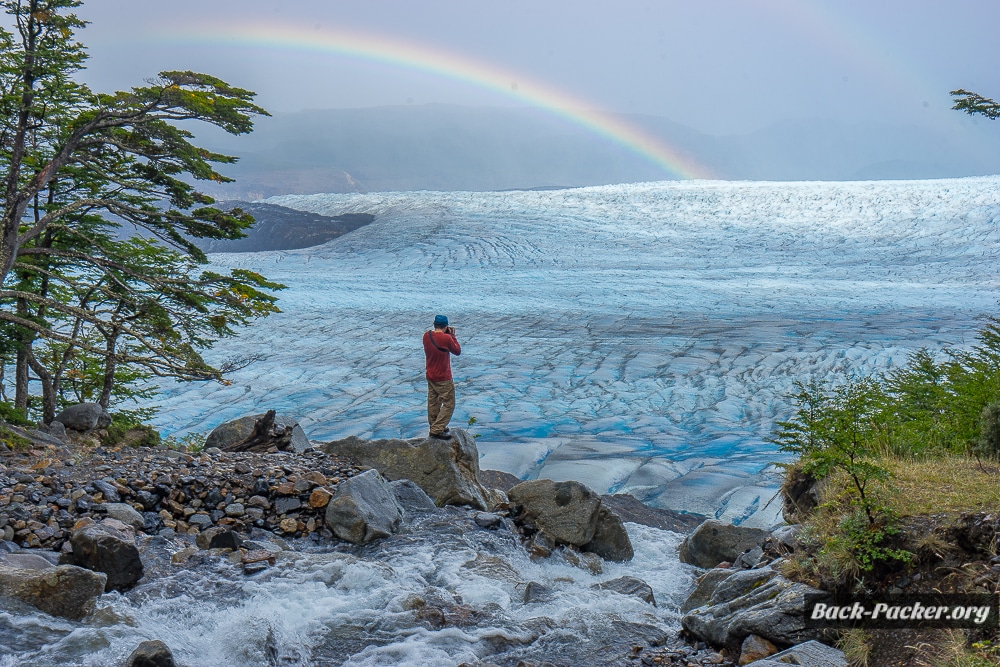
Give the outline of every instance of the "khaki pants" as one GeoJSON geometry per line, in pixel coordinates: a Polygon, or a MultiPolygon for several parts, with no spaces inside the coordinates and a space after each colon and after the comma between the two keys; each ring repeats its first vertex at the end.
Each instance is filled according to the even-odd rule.
{"type": "Polygon", "coordinates": [[[430,434],[441,434],[446,429],[455,409],[455,390],[453,381],[433,382],[428,380],[428,399],[427,403],[429,430],[430,434]]]}

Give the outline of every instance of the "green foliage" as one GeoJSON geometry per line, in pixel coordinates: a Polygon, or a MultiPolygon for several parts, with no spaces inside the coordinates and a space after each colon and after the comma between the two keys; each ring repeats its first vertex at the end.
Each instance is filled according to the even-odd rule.
{"type": "Polygon", "coordinates": [[[1000,104],[991,99],[982,96],[976,93],[967,91],[963,89],[957,89],[950,92],[954,99],[953,109],[963,111],[971,115],[977,114],[982,115],[990,119],[995,119],[1000,117],[1000,104]]]}
{"type": "Polygon", "coordinates": [[[19,426],[30,426],[31,423],[27,416],[26,411],[18,409],[8,402],[0,401],[0,421],[19,426]]]}
{"type": "Polygon", "coordinates": [[[1000,458],[1000,403],[994,402],[986,405],[980,416],[980,435],[972,451],[979,457],[996,459],[1000,458]]]}
{"type": "Polygon", "coordinates": [[[156,410],[149,408],[129,410],[121,410],[112,414],[112,424],[107,428],[108,436],[103,443],[110,446],[122,444],[134,447],[154,447],[161,444],[161,438],[158,431],[144,422],[154,414],[156,410]]]}
{"type": "Polygon", "coordinates": [[[164,439],[163,442],[169,448],[184,452],[193,453],[197,453],[203,451],[207,437],[204,433],[189,433],[179,437],[171,435],[164,439]]]}
{"type": "Polygon", "coordinates": [[[874,482],[887,482],[889,471],[874,461],[873,451],[890,439],[891,427],[886,418],[887,397],[879,383],[872,378],[863,378],[832,388],[825,382],[796,383],[796,392],[791,398],[797,409],[790,420],[777,422],[775,431],[769,440],[778,445],[780,450],[797,454],[804,473],[822,480],[836,471],[844,472],[851,481],[856,501],[872,526],[878,522],[878,508],[870,493],[870,485],[874,482]]]}
{"type": "Polygon", "coordinates": [[[11,449],[15,451],[25,451],[30,448],[31,444],[30,440],[21,436],[8,428],[0,424],[0,443],[4,444],[11,449]]]}
{"type": "Polygon", "coordinates": [[[855,511],[843,517],[839,526],[839,530],[830,538],[830,542],[823,548],[829,552],[842,549],[850,555],[860,572],[865,573],[872,571],[877,565],[892,562],[909,563],[914,556],[908,551],[885,546],[886,539],[899,532],[887,515],[883,513],[884,520],[877,524],[870,523],[867,516],[862,511],[855,511]]]}
{"type": "Polygon", "coordinates": [[[254,117],[267,112],[253,103],[254,94],[208,75],[185,71],[166,71],[146,85],[110,94],[95,93],[72,78],[85,65],[86,53],[74,34],[86,24],[71,12],[82,4],[77,0],[0,0],[0,6],[13,18],[13,33],[0,27],[0,180],[5,190],[0,231],[0,365],[17,356],[30,367],[42,389],[42,417],[48,422],[61,403],[93,400],[105,406],[149,397],[144,385],[152,376],[221,381],[223,374],[253,361],[241,357],[213,367],[200,353],[257,318],[277,311],[273,292],[284,287],[255,273],[237,269],[226,274],[202,269],[207,257],[193,243],[193,238],[240,238],[254,220],[240,209],[222,210],[196,188],[198,181],[228,182],[215,168],[237,160],[193,145],[193,134],[178,123],[198,120],[237,135],[252,131],[254,117]]]}

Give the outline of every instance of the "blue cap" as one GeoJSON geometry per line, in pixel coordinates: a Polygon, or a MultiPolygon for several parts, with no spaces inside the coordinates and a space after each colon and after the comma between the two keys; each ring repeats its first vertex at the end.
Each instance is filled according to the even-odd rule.
{"type": "Polygon", "coordinates": [[[436,315],[434,319],[434,327],[448,327],[448,318],[443,315],[436,315]]]}

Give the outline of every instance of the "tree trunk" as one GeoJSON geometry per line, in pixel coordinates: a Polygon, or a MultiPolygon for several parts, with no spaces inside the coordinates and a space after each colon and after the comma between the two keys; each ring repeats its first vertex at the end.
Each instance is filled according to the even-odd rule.
{"type": "Polygon", "coordinates": [[[118,334],[116,333],[108,337],[106,343],[105,366],[102,390],[98,402],[107,412],[114,383],[114,376],[116,368],[116,361],[115,357],[116,343],[118,334]]]}
{"type": "Polygon", "coordinates": [[[39,362],[30,349],[27,349],[27,359],[31,368],[37,375],[42,385],[43,403],[43,415],[42,420],[44,424],[49,424],[55,419],[56,397],[52,380],[52,374],[39,362]]]}
{"type": "Polygon", "coordinates": [[[28,370],[27,353],[26,348],[23,347],[18,350],[17,354],[15,372],[15,408],[26,412],[28,401],[28,370]]]}

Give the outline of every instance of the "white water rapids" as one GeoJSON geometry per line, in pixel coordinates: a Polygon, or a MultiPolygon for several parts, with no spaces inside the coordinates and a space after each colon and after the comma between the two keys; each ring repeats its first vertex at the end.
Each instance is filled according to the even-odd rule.
{"type": "Polygon", "coordinates": [[[273,568],[249,577],[217,553],[188,568],[169,565],[169,552],[181,548],[158,539],[146,552],[147,576],[134,591],[104,595],[94,619],[80,623],[61,620],[21,607],[0,614],[0,667],[103,667],[119,665],[142,640],[161,639],[171,648],[178,663],[189,667],[345,665],[367,667],[382,665],[421,665],[445,667],[478,660],[512,666],[522,659],[568,665],[613,664],[627,654],[632,642],[642,644],[678,629],[677,604],[693,582],[693,569],[676,561],[677,534],[634,524],[626,524],[637,553],[631,563],[603,563],[599,575],[558,557],[533,562],[510,531],[478,529],[467,510],[448,508],[418,516],[397,535],[365,547],[318,545],[282,552],[273,568]],[[634,597],[591,587],[625,574],[645,580],[653,589],[657,607],[634,597]],[[552,601],[524,603],[524,590],[529,580],[543,584],[553,591],[552,601]],[[448,622],[441,628],[432,615],[420,616],[420,599],[429,607],[440,606],[448,622]]]}

